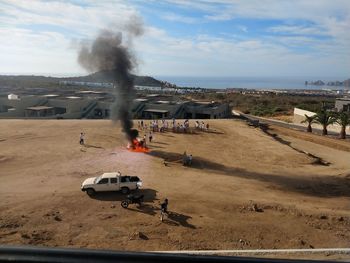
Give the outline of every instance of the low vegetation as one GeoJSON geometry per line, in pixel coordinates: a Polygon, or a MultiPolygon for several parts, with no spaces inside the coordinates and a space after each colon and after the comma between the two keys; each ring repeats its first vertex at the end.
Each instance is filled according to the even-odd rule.
{"type": "Polygon", "coordinates": [[[309,116],[305,114],[305,118],[302,122],[302,123],[306,123],[308,124],[307,128],[307,132],[311,132],[310,133],[312,132],[312,128],[311,124],[316,122],[315,119],[316,116],[315,115],[311,116],[309,116]]]}
{"type": "Polygon", "coordinates": [[[190,98],[204,100],[213,100],[221,102],[226,102],[230,104],[230,106],[247,114],[250,114],[258,116],[268,116],[266,117],[285,115],[292,115],[295,107],[314,112],[320,111],[323,107],[324,103],[327,108],[334,108],[335,97],[317,96],[313,96],[309,95],[307,96],[280,94],[251,94],[231,93],[227,94],[221,93],[201,93],[199,94],[192,94],[190,98]]]}
{"type": "Polygon", "coordinates": [[[322,131],[322,135],[326,135],[328,134],[327,127],[335,123],[337,119],[337,115],[334,113],[333,112],[322,109],[321,111],[317,112],[317,114],[315,116],[315,122],[316,122],[322,125],[323,129],[322,131]]]}
{"type": "Polygon", "coordinates": [[[337,120],[336,121],[341,127],[340,137],[341,139],[345,139],[346,137],[346,127],[350,125],[350,117],[349,113],[343,112],[341,112],[338,116],[337,120]]]}
{"type": "Polygon", "coordinates": [[[341,128],[339,139],[346,139],[346,127],[350,125],[350,114],[346,112],[338,112],[340,113],[324,110],[326,109],[321,109],[323,110],[318,111],[316,115],[310,116],[305,115],[305,119],[304,119],[303,123],[308,123],[307,132],[312,132],[312,127],[310,126],[314,123],[317,123],[322,125],[323,126],[322,135],[327,135],[328,133],[327,127],[335,123],[340,124],[341,128]]]}

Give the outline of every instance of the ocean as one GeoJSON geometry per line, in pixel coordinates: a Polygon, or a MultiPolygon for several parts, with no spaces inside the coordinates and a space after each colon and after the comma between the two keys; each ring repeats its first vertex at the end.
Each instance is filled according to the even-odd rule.
{"type": "Polygon", "coordinates": [[[190,77],[168,76],[155,76],[155,78],[175,84],[182,87],[196,87],[213,89],[234,88],[259,89],[329,89],[334,89],[336,90],[341,89],[344,87],[328,86],[327,85],[321,86],[305,85],[305,81],[314,81],[321,80],[326,83],[329,81],[343,81],[348,78],[344,78],[306,77],[190,77]]]}

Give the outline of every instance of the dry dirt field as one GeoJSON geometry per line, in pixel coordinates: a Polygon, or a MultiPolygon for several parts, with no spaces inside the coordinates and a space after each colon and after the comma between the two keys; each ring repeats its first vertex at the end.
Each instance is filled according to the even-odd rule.
{"type": "Polygon", "coordinates": [[[192,134],[156,133],[150,147],[150,153],[136,153],[126,150],[126,142],[120,128],[105,120],[0,120],[0,244],[15,244],[124,250],[156,251],[161,250],[234,249],[305,248],[349,247],[350,240],[350,142],[331,139],[276,127],[264,132],[258,128],[249,127],[245,122],[236,120],[209,120],[211,131],[192,134]],[[132,205],[126,210],[119,205],[124,195],[117,193],[101,193],[91,198],[79,189],[83,179],[106,172],[118,170],[125,174],[141,176],[144,184],[143,189],[138,191],[145,194],[146,202],[141,208],[132,205]],[[170,217],[162,223],[159,219],[159,204],[166,196],[169,200],[170,217]],[[193,155],[193,167],[185,167],[178,161],[185,150],[193,155]],[[86,146],[79,146],[79,135],[82,130],[86,133],[86,146]]]}

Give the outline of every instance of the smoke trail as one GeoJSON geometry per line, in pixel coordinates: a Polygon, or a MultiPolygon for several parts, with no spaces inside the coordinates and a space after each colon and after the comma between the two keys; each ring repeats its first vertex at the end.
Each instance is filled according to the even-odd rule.
{"type": "MultiPolygon", "coordinates": [[[[132,129],[133,125],[132,121],[131,110],[132,103],[135,96],[135,92],[131,72],[134,68],[136,64],[135,59],[128,46],[123,45],[122,32],[113,32],[109,30],[103,30],[94,41],[91,46],[83,45],[79,53],[78,61],[84,68],[92,72],[97,71],[108,71],[109,74],[112,73],[115,81],[116,91],[116,97],[115,101],[111,107],[111,116],[113,121],[120,120],[122,125],[123,130],[126,134],[129,141],[131,141],[138,135],[136,130],[132,129]]],[[[128,40],[127,42],[130,46],[132,37],[141,35],[143,31],[141,20],[133,18],[124,28],[127,32],[128,40]]]]}

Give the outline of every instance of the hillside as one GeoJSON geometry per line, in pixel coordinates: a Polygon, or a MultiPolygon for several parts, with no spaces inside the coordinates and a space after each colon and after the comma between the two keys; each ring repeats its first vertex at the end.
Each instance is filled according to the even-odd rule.
{"type": "MultiPolygon", "coordinates": [[[[67,78],[61,79],[64,80],[80,81],[89,82],[113,82],[115,78],[115,77],[112,71],[101,71],[99,72],[93,73],[89,75],[85,76],[67,78]]],[[[134,83],[135,85],[146,86],[162,86],[162,82],[152,77],[148,76],[143,76],[131,75],[134,79],[134,83]]]]}
{"type": "MultiPolygon", "coordinates": [[[[29,88],[32,87],[40,87],[50,85],[58,85],[59,81],[66,80],[76,81],[91,82],[111,82],[115,79],[111,71],[98,72],[84,76],[72,77],[66,78],[50,77],[31,75],[0,75],[0,86],[17,87],[29,88]]],[[[140,76],[132,75],[134,79],[134,84],[142,86],[162,86],[162,82],[152,77],[146,76],[140,76]]]]}

